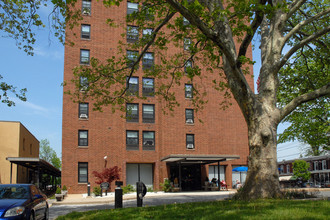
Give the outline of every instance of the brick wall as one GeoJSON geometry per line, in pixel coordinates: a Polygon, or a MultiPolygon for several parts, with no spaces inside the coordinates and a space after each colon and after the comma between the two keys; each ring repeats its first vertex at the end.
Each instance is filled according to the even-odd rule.
{"type": "MultiPolygon", "coordinates": [[[[191,100],[186,99],[184,93],[184,86],[189,80],[183,78],[182,85],[172,88],[176,93],[176,97],[180,104],[172,114],[164,115],[161,109],[165,107],[165,102],[156,97],[150,97],[143,101],[139,100],[133,103],[139,103],[139,123],[127,122],[121,117],[124,113],[119,111],[112,113],[109,107],[105,107],[102,112],[91,111],[93,102],[89,99],[89,120],[82,120],[78,118],[78,104],[72,102],[69,96],[64,94],[63,101],[62,174],[62,185],[66,185],[71,193],[79,193],[86,192],[86,184],[78,184],[78,162],[88,162],[88,177],[92,187],[95,186],[92,171],[101,171],[104,167],[104,156],[107,156],[107,167],[117,165],[122,169],[121,180],[126,181],[126,163],[152,163],[154,167],[154,187],[158,188],[163,179],[168,176],[168,168],[165,162],[159,161],[164,157],[170,154],[203,154],[240,155],[240,159],[220,164],[226,166],[226,177],[227,183],[231,183],[231,165],[247,165],[248,149],[247,127],[240,110],[234,99],[230,101],[234,104],[224,111],[220,108],[220,104],[223,100],[222,94],[214,89],[211,80],[219,77],[215,74],[207,79],[194,79],[194,85],[197,85],[208,93],[207,97],[208,103],[204,106],[204,110],[194,114],[195,118],[195,123],[191,125],[185,123],[185,108],[192,108],[191,100]],[[133,151],[126,151],[126,130],[139,130],[139,150],[133,151]],[[142,123],[142,104],[155,104],[155,124],[142,123]],[[155,131],[155,151],[142,150],[142,131],[155,131]],[[78,130],[88,130],[88,147],[78,147],[78,130]],[[195,134],[195,150],[186,149],[186,134],[195,134]],[[201,119],[203,123],[197,120],[201,119]]],[[[126,31],[122,28],[111,28],[105,22],[105,18],[111,18],[120,23],[125,25],[126,4],[108,9],[104,8],[101,3],[92,0],[92,10],[90,16],[83,16],[81,24],[91,24],[91,40],[84,40],[80,38],[80,26],[67,31],[67,38],[74,42],[74,46],[65,46],[64,80],[68,83],[64,90],[73,89],[73,85],[69,82],[72,78],[72,69],[80,64],[80,49],[90,49],[90,57],[96,57],[102,60],[117,53],[118,40],[123,40],[121,34],[126,31]]],[[[139,76],[139,91],[142,96],[142,81],[143,71],[141,67],[134,76],[139,76]]],[[[173,46],[168,51],[168,56],[178,49],[173,46]]],[[[253,77],[246,77],[252,88],[253,86],[253,77]]],[[[248,57],[252,57],[252,51],[249,47],[248,57]]],[[[157,62],[157,54],[155,54],[155,62],[157,62]]],[[[82,3],[78,2],[78,9],[82,3]]]]}

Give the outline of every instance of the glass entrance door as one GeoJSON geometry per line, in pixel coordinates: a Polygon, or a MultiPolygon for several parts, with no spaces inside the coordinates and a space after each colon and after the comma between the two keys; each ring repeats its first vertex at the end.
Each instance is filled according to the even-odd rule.
{"type": "MultiPolygon", "coordinates": [[[[190,191],[201,190],[201,165],[197,164],[193,164],[189,165],[181,165],[181,185],[182,191],[190,191]]],[[[175,164],[177,165],[171,165],[170,168],[170,181],[173,182],[175,178],[180,179],[179,176],[179,165],[175,164]]]]}

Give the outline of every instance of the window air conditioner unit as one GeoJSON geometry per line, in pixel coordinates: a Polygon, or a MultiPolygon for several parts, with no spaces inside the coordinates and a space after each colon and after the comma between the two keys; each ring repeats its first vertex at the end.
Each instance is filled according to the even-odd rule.
{"type": "Polygon", "coordinates": [[[84,9],[82,13],[84,15],[90,15],[90,11],[88,9],[84,9]]]}
{"type": "Polygon", "coordinates": [[[83,119],[88,119],[88,118],[87,114],[80,114],[80,117],[78,118],[83,119]]]}
{"type": "Polygon", "coordinates": [[[187,119],[186,122],[187,123],[193,124],[194,123],[192,119],[187,119]]]}
{"type": "Polygon", "coordinates": [[[194,145],[192,144],[188,144],[187,147],[187,149],[194,149],[194,145]]]}
{"type": "Polygon", "coordinates": [[[153,141],[145,141],[144,143],[145,147],[146,145],[153,146],[154,145],[153,141]]]}

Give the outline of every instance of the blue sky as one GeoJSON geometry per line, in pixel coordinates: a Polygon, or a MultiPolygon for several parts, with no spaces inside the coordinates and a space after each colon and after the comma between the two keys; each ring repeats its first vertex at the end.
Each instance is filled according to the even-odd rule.
{"type": "MultiPolygon", "coordinates": [[[[63,89],[61,85],[63,81],[64,57],[64,46],[58,42],[57,38],[51,37],[51,41],[49,41],[49,29],[37,29],[37,42],[34,47],[35,56],[29,56],[23,51],[18,49],[13,39],[1,37],[0,46],[2,53],[2,57],[0,61],[1,68],[0,73],[3,77],[5,82],[14,85],[19,88],[27,88],[27,102],[22,102],[19,100],[13,99],[16,103],[16,107],[6,107],[8,106],[0,103],[0,120],[9,121],[20,121],[38,140],[47,139],[50,141],[50,146],[56,151],[58,156],[61,157],[62,119],[62,105],[63,89]]],[[[301,144],[297,142],[278,145],[278,160],[299,158],[300,150],[301,144]]],[[[254,66],[255,74],[258,73],[260,66],[260,57],[256,49],[253,54],[254,60],[258,62],[254,66]]],[[[285,125],[280,125],[278,131],[280,133],[284,130],[285,125]]],[[[42,13],[47,14],[50,10],[44,9],[42,13]]],[[[258,79],[256,74],[255,80],[258,79]]]]}
{"type": "Polygon", "coordinates": [[[49,43],[49,29],[41,29],[37,31],[37,43],[34,47],[35,56],[29,56],[23,51],[17,48],[16,43],[13,39],[1,37],[0,46],[2,53],[2,57],[0,63],[1,68],[0,73],[3,77],[3,81],[7,83],[15,86],[20,89],[27,88],[27,102],[22,102],[19,100],[13,99],[16,103],[16,107],[8,107],[4,104],[0,104],[0,120],[9,121],[20,121],[39,141],[42,139],[48,139],[52,148],[56,151],[58,156],[61,156],[62,97],[62,88],[61,84],[63,80],[64,47],[53,37],[49,43]]]}

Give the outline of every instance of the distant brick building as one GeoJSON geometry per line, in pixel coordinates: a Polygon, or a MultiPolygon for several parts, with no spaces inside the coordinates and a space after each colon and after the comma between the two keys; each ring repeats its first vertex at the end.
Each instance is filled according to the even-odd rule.
{"type": "MultiPolygon", "coordinates": [[[[67,186],[70,193],[79,193],[86,192],[86,185],[89,181],[92,187],[96,185],[92,172],[101,171],[106,167],[118,166],[121,170],[121,180],[126,184],[135,185],[136,181],[141,180],[148,186],[158,190],[165,177],[173,181],[178,178],[182,190],[200,190],[206,177],[213,178],[220,174],[220,179],[225,179],[229,186],[241,175],[232,176],[232,168],[247,164],[247,158],[249,153],[247,127],[242,114],[234,99],[230,101],[234,104],[224,111],[220,109],[220,103],[224,100],[220,92],[215,90],[211,81],[195,79],[193,83],[202,86],[207,93],[208,102],[203,111],[196,113],[193,108],[191,98],[191,85],[188,78],[183,79],[181,86],[174,86],[176,97],[181,105],[174,110],[173,115],[164,115],[162,109],[166,104],[157,97],[151,95],[157,80],[144,76],[143,68],[139,68],[129,82],[131,89],[148,98],[144,100],[138,100],[133,103],[127,103],[127,108],[131,109],[131,116],[125,120],[122,112],[118,111],[114,113],[106,106],[102,112],[91,111],[94,100],[90,99],[83,103],[73,103],[69,96],[64,93],[63,100],[62,162],[62,184],[67,186]],[[218,162],[220,162],[220,169],[218,172],[218,162]]],[[[101,3],[94,0],[78,1],[77,6],[82,8],[83,18],[81,26],[67,31],[67,40],[74,41],[74,46],[65,46],[64,80],[68,83],[64,88],[64,92],[75,87],[71,82],[73,75],[72,69],[79,65],[88,65],[90,57],[95,57],[103,60],[118,53],[117,49],[119,40],[133,40],[142,33],[131,31],[126,39],[122,37],[123,29],[111,27],[105,22],[108,17],[118,22],[125,23],[126,14],[138,8],[134,3],[122,4],[118,7],[105,8],[101,3]]],[[[159,62],[157,55],[149,53],[141,65],[159,62]]],[[[170,57],[172,51],[181,50],[173,46],[167,52],[170,57]]],[[[253,88],[253,77],[247,77],[249,84],[253,88]]],[[[252,52],[250,47],[247,55],[252,59],[252,52]]]]}
{"type": "Polygon", "coordinates": [[[325,155],[323,156],[316,156],[304,158],[295,159],[295,160],[290,160],[278,162],[278,166],[280,175],[280,179],[285,179],[285,177],[289,177],[293,175],[293,164],[296,159],[297,160],[303,160],[310,164],[309,170],[311,173],[311,177],[309,181],[308,182],[315,185],[323,185],[321,186],[329,185],[330,187],[330,157],[329,155],[325,155]]]}

